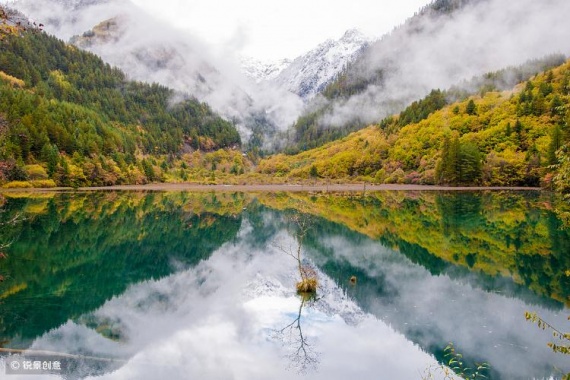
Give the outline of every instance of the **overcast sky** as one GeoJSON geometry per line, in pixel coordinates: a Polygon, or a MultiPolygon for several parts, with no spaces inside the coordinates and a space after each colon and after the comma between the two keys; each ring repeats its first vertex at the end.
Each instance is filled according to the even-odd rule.
{"type": "Polygon", "coordinates": [[[356,28],[371,37],[379,37],[404,21],[421,7],[429,3],[429,0],[355,0],[350,2],[334,0],[289,0],[285,1],[257,0],[212,0],[208,1],[166,0],[131,0],[153,14],[178,26],[189,30],[206,42],[220,49],[229,48],[240,54],[266,61],[271,61],[283,58],[294,58],[307,51],[329,38],[339,39],[347,29],[356,28]]]}

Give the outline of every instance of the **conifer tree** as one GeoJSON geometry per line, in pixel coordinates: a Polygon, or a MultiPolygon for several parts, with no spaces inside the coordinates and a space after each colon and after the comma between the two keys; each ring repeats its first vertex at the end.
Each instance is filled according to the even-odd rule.
{"type": "Polygon", "coordinates": [[[476,115],[477,113],[477,108],[475,102],[474,103],[473,99],[470,99],[466,107],[466,113],[469,115],[476,115]]]}
{"type": "Polygon", "coordinates": [[[551,133],[551,140],[548,149],[548,161],[551,166],[557,164],[557,158],[556,153],[562,145],[562,133],[560,128],[557,124],[553,129],[551,133]]]}

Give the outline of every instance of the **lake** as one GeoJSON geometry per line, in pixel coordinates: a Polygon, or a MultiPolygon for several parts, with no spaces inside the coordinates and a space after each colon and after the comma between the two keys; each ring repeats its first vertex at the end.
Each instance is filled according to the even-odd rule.
{"type": "Polygon", "coordinates": [[[58,360],[64,368],[33,377],[19,373],[5,378],[202,379],[403,379],[444,378],[442,364],[450,363],[450,343],[462,359],[458,375],[484,362],[483,374],[490,379],[558,379],[570,371],[570,357],[553,352],[546,344],[556,340],[549,329],[543,330],[525,319],[525,312],[533,312],[562,331],[570,331],[570,227],[559,210],[569,206],[541,192],[457,192],[387,191],[367,193],[332,193],[127,192],[7,193],[0,197],[0,276],[0,343],[3,366],[16,360],[58,360]],[[314,297],[298,295],[294,287],[300,276],[295,255],[300,243],[302,264],[313,269],[320,285],[314,297]],[[28,350],[25,358],[18,350],[28,350]]]}

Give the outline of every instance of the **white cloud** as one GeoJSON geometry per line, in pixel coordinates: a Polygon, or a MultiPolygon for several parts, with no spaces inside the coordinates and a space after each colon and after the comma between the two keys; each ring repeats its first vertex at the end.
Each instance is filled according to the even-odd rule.
{"type": "Polygon", "coordinates": [[[274,60],[282,58],[294,58],[329,38],[339,38],[347,29],[356,28],[371,36],[379,37],[401,23],[429,1],[425,0],[408,0],[395,2],[388,0],[361,0],[349,3],[338,1],[316,0],[307,1],[299,0],[281,1],[247,0],[238,2],[229,0],[192,2],[177,0],[166,0],[159,2],[152,0],[133,0],[134,3],[150,11],[155,15],[179,27],[188,29],[212,45],[217,45],[219,49],[225,50],[230,46],[238,49],[240,53],[263,60],[274,60]],[[239,44],[235,46],[236,34],[240,36],[239,44]]]}
{"type": "MultiPolygon", "coordinates": [[[[281,341],[275,337],[275,331],[285,327],[298,316],[300,298],[295,294],[296,266],[294,261],[274,247],[253,248],[249,243],[255,233],[246,222],[236,243],[224,245],[209,258],[195,267],[156,281],[148,281],[131,286],[125,293],[110,300],[92,315],[94,321],[115,321],[122,329],[126,338],[121,342],[109,341],[102,346],[103,338],[95,331],[72,321],[48,333],[34,342],[33,348],[39,350],[92,353],[103,356],[124,357],[127,361],[114,370],[90,378],[115,380],[132,379],[308,379],[290,368],[290,350],[296,348],[297,341],[281,341]]],[[[317,305],[306,305],[302,311],[301,328],[304,336],[318,355],[319,361],[317,371],[309,373],[311,379],[352,378],[377,379],[380,375],[388,378],[415,378],[426,366],[435,364],[435,360],[385,323],[361,312],[357,305],[345,297],[343,302],[327,298],[316,303],[328,303],[323,312],[317,305]],[[363,314],[358,324],[348,324],[343,316],[348,311],[363,314]]],[[[330,286],[321,292],[345,295],[332,281],[322,278],[330,286]]],[[[296,243],[284,231],[280,231],[285,246],[296,243]]],[[[292,329],[293,337],[299,332],[292,329]]]]}
{"type": "MultiPolygon", "coordinates": [[[[27,15],[44,23],[46,32],[66,40],[75,35],[81,35],[101,22],[117,15],[122,15],[119,22],[122,32],[113,39],[103,43],[96,43],[85,48],[102,57],[107,62],[122,69],[132,79],[148,82],[156,82],[183,93],[187,93],[210,105],[213,110],[229,120],[235,122],[243,142],[247,142],[254,124],[253,120],[264,118],[265,148],[272,147],[271,136],[278,130],[284,130],[293,123],[302,110],[303,102],[299,97],[270,83],[256,85],[240,71],[237,54],[247,43],[251,32],[247,23],[237,23],[237,29],[228,34],[225,49],[213,47],[190,30],[181,30],[176,24],[154,17],[156,12],[141,9],[128,0],[100,0],[94,3],[84,0],[83,6],[75,9],[65,6],[62,0],[42,0],[42,5],[38,6],[39,0],[17,0],[17,8],[27,15]]],[[[199,13],[199,19],[209,19],[207,13],[199,13]]]]}
{"type": "Polygon", "coordinates": [[[570,3],[566,0],[552,0],[544,1],[524,0],[513,2],[498,0],[476,1],[455,13],[447,19],[425,17],[409,27],[399,29],[373,46],[367,53],[367,59],[360,62],[357,72],[363,78],[373,77],[382,69],[384,86],[371,85],[364,91],[347,100],[341,100],[334,104],[334,110],[323,118],[323,123],[335,126],[341,125],[357,118],[367,123],[379,122],[383,117],[397,112],[410,103],[425,96],[434,88],[445,89],[476,76],[513,65],[519,65],[530,59],[536,59],[554,53],[570,54],[570,27],[566,15],[570,14],[570,3]],[[415,33],[413,29],[421,29],[421,33],[415,33]]]}

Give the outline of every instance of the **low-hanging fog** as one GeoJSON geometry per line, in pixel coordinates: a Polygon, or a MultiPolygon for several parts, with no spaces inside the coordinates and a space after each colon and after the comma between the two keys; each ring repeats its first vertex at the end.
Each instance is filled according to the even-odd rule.
{"type": "MultiPolygon", "coordinates": [[[[570,25],[567,21],[570,5],[567,0],[523,0],[514,2],[505,0],[438,0],[434,4],[454,4],[457,10],[443,15],[427,8],[369,47],[350,69],[350,79],[366,84],[363,89],[350,97],[329,101],[321,97],[315,99],[306,109],[322,108],[328,102],[327,111],[321,118],[321,124],[335,127],[357,120],[364,124],[378,122],[384,117],[399,111],[412,101],[422,98],[435,88],[445,89],[476,76],[554,53],[570,55],[570,25]]],[[[237,55],[244,37],[236,34],[233,43],[216,50],[185,31],[176,29],[147,14],[128,0],[27,0],[19,0],[14,3],[16,8],[46,25],[45,30],[65,40],[82,35],[100,23],[117,16],[118,29],[113,38],[91,39],[84,46],[108,62],[121,68],[133,79],[163,84],[182,93],[187,93],[211,105],[213,109],[236,124],[245,143],[254,134],[261,136],[265,148],[280,147],[279,132],[289,129],[306,107],[300,98],[272,82],[255,83],[242,73],[237,55]]]]}
{"type": "MultiPolygon", "coordinates": [[[[215,51],[185,31],[177,29],[148,14],[128,0],[111,1],[107,0],[41,0],[19,0],[9,4],[31,18],[45,24],[45,31],[66,41],[70,41],[102,57],[105,61],[122,69],[131,79],[162,84],[184,94],[188,94],[210,105],[215,111],[236,124],[244,142],[248,141],[253,129],[268,136],[291,125],[300,113],[303,103],[299,97],[270,83],[256,84],[241,72],[237,55],[237,45],[235,50],[215,51]]],[[[266,147],[272,144],[265,138],[266,147]]],[[[236,45],[241,40],[235,37],[236,45]]]]}
{"type": "Polygon", "coordinates": [[[351,69],[351,78],[367,82],[382,70],[383,81],[374,81],[361,92],[344,100],[336,100],[322,120],[324,125],[339,126],[356,119],[366,123],[379,122],[383,117],[399,111],[409,103],[426,95],[434,88],[446,89],[472,77],[554,53],[570,54],[570,24],[567,19],[570,9],[570,2],[563,0],[547,0],[543,1],[529,0],[514,1],[502,0],[465,0],[461,1],[438,1],[438,3],[466,3],[463,7],[447,15],[435,16],[434,12],[424,11],[371,46],[351,69]]]}

